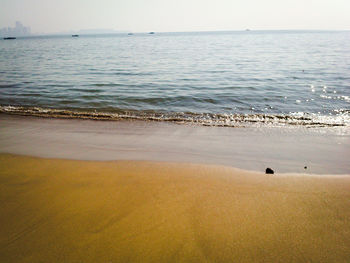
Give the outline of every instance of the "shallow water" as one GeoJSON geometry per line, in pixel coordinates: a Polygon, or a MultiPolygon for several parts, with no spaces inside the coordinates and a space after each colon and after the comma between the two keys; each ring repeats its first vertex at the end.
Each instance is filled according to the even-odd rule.
{"type": "Polygon", "coordinates": [[[262,123],[328,126],[350,126],[350,49],[349,44],[350,32],[255,31],[237,32],[166,33],[126,35],[128,34],[71,37],[67,36],[21,38],[11,41],[0,41],[0,111],[26,114],[94,118],[106,118],[108,114],[108,119],[131,118],[164,120],[182,122],[194,122],[207,125],[234,126],[243,123],[262,123]]]}

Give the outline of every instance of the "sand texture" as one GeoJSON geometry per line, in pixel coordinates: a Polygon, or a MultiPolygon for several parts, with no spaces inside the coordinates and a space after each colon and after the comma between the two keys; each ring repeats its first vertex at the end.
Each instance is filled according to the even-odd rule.
{"type": "Polygon", "coordinates": [[[259,174],[222,166],[133,161],[118,161],[102,162],[46,159],[0,154],[0,262],[350,262],[350,177],[287,176],[259,174]]]}

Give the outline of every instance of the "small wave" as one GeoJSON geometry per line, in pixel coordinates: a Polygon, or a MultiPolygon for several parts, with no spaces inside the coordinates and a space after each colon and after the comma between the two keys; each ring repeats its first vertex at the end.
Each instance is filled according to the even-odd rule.
{"type": "Polygon", "coordinates": [[[148,72],[124,72],[120,71],[110,72],[94,71],[91,73],[89,74],[96,75],[114,76],[135,76],[133,77],[140,76],[146,76],[153,75],[152,73],[148,72]]]}
{"type": "Polygon", "coordinates": [[[0,89],[9,89],[12,88],[10,89],[15,88],[20,88],[20,85],[16,84],[0,84],[0,89]]]}
{"type": "Polygon", "coordinates": [[[104,92],[103,90],[99,89],[95,89],[79,88],[71,88],[69,89],[68,90],[68,91],[77,92],[95,93],[100,93],[104,92]]]}
{"type": "Polygon", "coordinates": [[[205,126],[224,127],[242,127],[256,125],[264,125],[277,126],[296,125],[310,127],[325,127],[350,126],[350,117],[347,111],[334,116],[326,116],[301,112],[299,113],[292,113],[287,115],[281,114],[221,114],[203,113],[181,112],[166,112],[144,111],[131,111],[116,109],[112,109],[107,112],[70,110],[66,109],[58,109],[35,107],[9,106],[0,106],[0,113],[4,113],[31,116],[55,118],[87,119],[98,120],[109,120],[113,121],[120,120],[136,120],[159,121],[181,123],[196,124],[205,126]]]}

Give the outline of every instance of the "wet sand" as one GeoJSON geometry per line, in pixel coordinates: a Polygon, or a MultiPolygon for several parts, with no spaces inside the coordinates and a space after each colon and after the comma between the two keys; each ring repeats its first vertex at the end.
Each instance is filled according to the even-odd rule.
{"type": "Polygon", "coordinates": [[[111,161],[107,162],[46,159],[0,154],[0,262],[350,262],[350,178],[345,176],[319,176],[279,175],[269,176],[262,173],[254,173],[223,166],[159,162],[133,161],[111,161]]]}
{"type": "Polygon", "coordinates": [[[181,125],[173,123],[142,121],[101,121],[56,119],[16,116],[0,114],[0,153],[8,153],[40,157],[82,160],[137,160],[216,164],[224,165],[254,171],[264,171],[267,167],[271,167],[279,173],[293,172],[315,174],[350,174],[350,131],[348,127],[321,128],[307,128],[299,126],[275,127],[226,128],[218,127],[205,127],[197,125],[181,125]]]}

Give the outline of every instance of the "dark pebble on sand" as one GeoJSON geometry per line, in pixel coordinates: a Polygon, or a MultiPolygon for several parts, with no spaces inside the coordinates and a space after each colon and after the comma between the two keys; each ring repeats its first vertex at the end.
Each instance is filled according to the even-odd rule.
{"type": "Polygon", "coordinates": [[[266,168],[266,174],[274,174],[274,171],[270,168],[266,168]]]}

